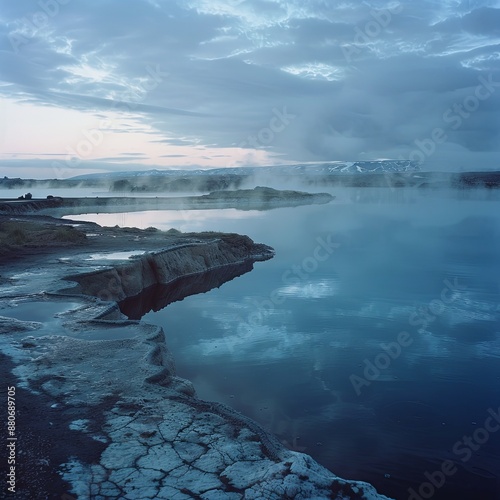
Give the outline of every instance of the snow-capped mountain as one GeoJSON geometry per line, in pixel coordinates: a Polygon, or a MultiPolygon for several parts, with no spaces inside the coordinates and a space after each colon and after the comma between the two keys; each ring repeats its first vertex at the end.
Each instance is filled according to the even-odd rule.
{"type": "Polygon", "coordinates": [[[74,177],[71,179],[80,180],[98,178],[129,178],[147,176],[171,176],[244,175],[262,174],[285,175],[318,175],[341,174],[392,173],[415,172],[420,171],[420,166],[418,162],[406,160],[379,160],[375,161],[311,163],[261,167],[234,167],[210,169],[186,170],[177,169],[165,170],[154,169],[150,170],[127,172],[116,172],[104,174],[91,174],[74,177]]]}

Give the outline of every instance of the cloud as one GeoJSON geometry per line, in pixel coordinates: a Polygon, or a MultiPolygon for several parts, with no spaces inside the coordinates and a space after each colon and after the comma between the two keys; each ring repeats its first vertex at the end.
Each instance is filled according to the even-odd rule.
{"type": "MultiPolygon", "coordinates": [[[[1,4],[0,14],[0,99],[45,108],[48,117],[53,108],[70,109],[95,118],[117,111],[134,122],[114,127],[113,134],[144,136],[136,141],[146,156],[166,163],[191,154],[193,146],[203,146],[215,161],[215,148],[227,156],[219,165],[241,164],[243,155],[258,162],[352,160],[386,157],[408,157],[436,127],[446,131],[447,140],[425,159],[429,168],[445,169],[458,158],[462,167],[496,166],[500,150],[498,115],[500,104],[500,1],[391,2],[382,0],[364,2],[311,0],[197,0],[120,2],[113,0],[82,5],[78,2],[56,3],[57,8],[45,14],[40,5],[23,0],[1,4]],[[496,82],[490,95],[454,130],[442,119],[447,110],[473,95],[481,77],[496,82]],[[273,111],[286,109],[296,117],[277,132],[269,134],[273,111]]],[[[19,149],[0,127],[0,153],[19,149]]],[[[96,158],[120,156],[115,143],[96,153],[96,158]]],[[[64,125],[75,130],[75,142],[81,129],[77,119],[64,125]]],[[[60,155],[76,144],[59,143],[60,155]]],[[[24,153],[48,153],[31,147],[27,142],[24,153]]],[[[53,139],[45,141],[52,152],[58,143],[53,139]]]]}
{"type": "Polygon", "coordinates": [[[469,13],[462,18],[462,25],[465,30],[471,33],[475,34],[500,37],[500,9],[485,7],[481,7],[469,13]]]}

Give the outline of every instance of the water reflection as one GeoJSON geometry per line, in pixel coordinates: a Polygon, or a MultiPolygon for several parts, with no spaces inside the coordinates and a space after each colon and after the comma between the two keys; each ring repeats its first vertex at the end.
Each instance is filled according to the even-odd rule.
{"type": "Polygon", "coordinates": [[[82,306],[82,303],[56,300],[34,300],[32,301],[14,301],[10,303],[2,305],[0,309],[0,316],[28,322],[36,322],[41,324],[46,329],[54,323],[58,322],[62,314],[82,306]]]}
{"type": "Polygon", "coordinates": [[[91,254],[84,260],[98,260],[96,261],[105,260],[121,260],[130,259],[134,257],[137,257],[144,254],[146,252],[143,250],[135,250],[133,251],[129,251],[100,253],[91,254]]]}
{"type": "Polygon", "coordinates": [[[276,292],[286,297],[291,297],[307,299],[317,299],[332,296],[338,291],[338,283],[333,280],[320,279],[322,280],[311,281],[300,284],[293,284],[284,286],[278,289],[276,292]]]}
{"type": "Polygon", "coordinates": [[[178,279],[167,285],[158,284],[147,288],[137,296],[127,298],[119,303],[120,311],[130,319],[135,320],[139,320],[146,314],[151,311],[155,312],[164,308],[169,304],[182,300],[186,297],[206,292],[238,277],[252,270],[254,265],[250,260],[243,263],[219,268],[205,272],[178,279]]]}

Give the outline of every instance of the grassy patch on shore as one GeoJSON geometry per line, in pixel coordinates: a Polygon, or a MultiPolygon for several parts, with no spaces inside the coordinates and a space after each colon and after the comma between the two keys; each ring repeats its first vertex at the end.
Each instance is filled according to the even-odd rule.
{"type": "Polygon", "coordinates": [[[83,243],[86,239],[85,233],[71,226],[47,224],[33,222],[13,220],[0,221],[0,258],[10,257],[22,253],[24,250],[29,249],[75,245],[83,243]]]}

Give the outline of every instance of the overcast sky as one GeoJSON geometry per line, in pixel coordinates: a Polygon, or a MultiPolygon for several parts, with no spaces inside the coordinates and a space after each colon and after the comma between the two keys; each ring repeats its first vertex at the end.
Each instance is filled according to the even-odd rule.
{"type": "Polygon", "coordinates": [[[333,0],[19,0],[0,3],[0,175],[45,178],[64,178],[89,172],[133,169],[214,167],[342,160],[348,161],[393,158],[422,160],[425,168],[434,170],[498,168],[500,147],[500,0],[405,0],[400,2],[333,0]]]}

